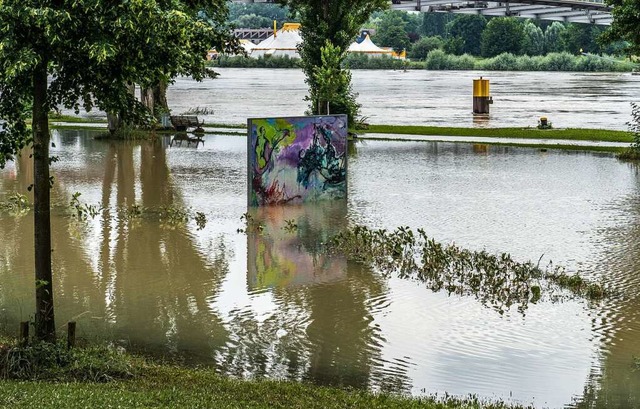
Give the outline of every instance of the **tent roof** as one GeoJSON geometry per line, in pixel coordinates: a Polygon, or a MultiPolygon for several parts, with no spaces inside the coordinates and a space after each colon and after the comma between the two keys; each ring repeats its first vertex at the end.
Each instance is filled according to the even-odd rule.
{"type": "Polygon", "coordinates": [[[348,49],[349,52],[364,53],[373,53],[388,54],[392,54],[392,50],[387,50],[379,47],[372,42],[369,35],[366,35],[365,39],[361,43],[353,42],[348,49]]]}
{"type": "Polygon", "coordinates": [[[275,34],[264,40],[255,46],[252,50],[297,50],[297,46],[303,41],[299,33],[299,24],[291,23],[285,23],[282,29],[277,31],[275,34]]]}

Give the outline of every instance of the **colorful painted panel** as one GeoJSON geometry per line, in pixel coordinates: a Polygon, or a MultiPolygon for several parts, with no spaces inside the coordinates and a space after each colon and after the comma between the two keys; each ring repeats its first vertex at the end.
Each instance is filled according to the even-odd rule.
{"type": "Polygon", "coordinates": [[[341,199],[346,197],[347,145],[347,119],[345,115],[336,116],[315,116],[261,119],[248,119],[248,201],[250,206],[258,206],[294,204],[323,200],[341,199]]]}

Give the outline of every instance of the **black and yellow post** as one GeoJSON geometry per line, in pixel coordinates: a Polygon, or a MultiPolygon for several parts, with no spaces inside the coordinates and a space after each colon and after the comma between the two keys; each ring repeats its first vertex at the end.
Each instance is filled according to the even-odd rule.
{"type": "Polygon", "coordinates": [[[485,114],[489,114],[489,107],[493,102],[492,97],[488,94],[490,94],[490,87],[488,79],[483,79],[481,76],[480,79],[473,79],[473,113],[478,115],[485,114]]]}

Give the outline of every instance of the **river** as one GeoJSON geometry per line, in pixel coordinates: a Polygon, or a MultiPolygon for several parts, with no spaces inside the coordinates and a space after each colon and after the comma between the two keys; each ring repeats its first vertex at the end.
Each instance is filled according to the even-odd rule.
{"type": "MultiPolygon", "coordinates": [[[[358,101],[362,106],[361,113],[369,123],[378,124],[484,127],[536,127],[539,116],[547,116],[555,128],[589,128],[625,130],[631,111],[630,103],[640,100],[640,76],[623,73],[513,72],[445,71],[412,70],[408,71],[353,70],[353,90],[359,94],[358,101]],[[481,76],[490,80],[491,92],[494,101],[489,118],[475,118],[472,114],[472,82],[481,76]]],[[[294,69],[219,69],[219,78],[198,83],[186,78],[179,79],[169,88],[168,97],[172,112],[180,114],[196,107],[212,109],[215,114],[202,116],[209,123],[245,123],[248,117],[262,117],[303,115],[308,104],[304,100],[307,90],[302,71],[294,69]]]]}
{"type": "MultiPolygon", "coordinates": [[[[55,131],[53,152],[60,160],[52,165],[56,183],[53,190],[54,285],[58,325],[76,319],[80,338],[110,340],[127,348],[211,366],[229,376],[282,378],[419,395],[445,392],[545,407],[638,407],[640,400],[640,373],[633,371],[633,356],[640,356],[640,180],[638,168],[618,161],[612,155],[454,143],[370,141],[355,144],[350,151],[348,200],[322,206],[275,208],[254,215],[264,230],[245,233],[246,191],[246,137],[207,135],[199,146],[169,146],[169,135],[152,142],[112,142],[95,140],[89,131],[55,131]],[[502,315],[467,296],[453,296],[425,289],[420,283],[397,278],[319,251],[319,244],[346,226],[357,224],[386,228],[401,226],[423,228],[438,241],[491,252],[509,252],[516,260],[550,260],[593,279],[604,279],[618,291],[615,296],[597,304],[579,300],[543,301],[520,313],[515,308],[502,315]],[[74,192],[81,192],[80,201],[99,209],[97,216],[78,222],[67,206],[74,192]],[[203,213],[208,221],[202,229],[192,220],[181,221],[182,209],[203,213]],[[141,216],[131,212],[132,204],[143,211],[141,216]],[[298,226],[293,232],[286,228],[292,220],[298,226]]],[[[0,214],[0,329],[12,333],[33,314],[33,222],[30,212],[0,214]]],[[[0,171],[0,201],[14,192],[26,194],[33,175],[27,154],[0,171]]]]}

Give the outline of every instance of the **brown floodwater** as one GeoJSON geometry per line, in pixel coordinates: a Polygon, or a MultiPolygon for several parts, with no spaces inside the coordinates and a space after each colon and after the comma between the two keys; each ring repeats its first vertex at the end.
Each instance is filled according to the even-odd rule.
{"type": "MultiPolygon", "coordinates": [[[[640,407],[640,373],[633,370],[633,356],[640,356],[640,178],[637,167],[617,161],[613,155],[452,143],[369,141],[350,146],[348,201],[309,206],[277,207],[250,212],[250,224],[241,219],[246,212],[246,141],[245,137],[206,135],[203,145],[171,146],[169,136],[150,142],[114,142],[97,140],[87,131],[55,131],[55,149],[52,232],[57,322],[78,321],[78,333],[83,339],[112,341],[127,348],[214,367],[221,373],[242,377],[283,378],[417,395],[447,392],[460,395],[475,393],[482,397],[547,407],[640,407]],[[552,261],[594,279],[605,279],[618,294],[596,305],[582,300],[546,301],[531,305],[523,314],[514,309],[502,315],[467,296],[453,296],[425,289],[420,283],[389,276],[323,250],[322,244],[345,226],[357,224],[383,228],[421,227],[438,240],[477,250],[508,252],[517,260],[552,261]],[[97,215],[78,222],[68,205],[75,191],[81,193],[79,200],[97,210],[97,215]],[[203,229],[193,219],[198,211],[208,220],[203,229]],[[185,209],[191,217],[182,221],[185,209]]],[[[0,330],[12,333],[33,314],[33,215],[28,212],[0,212],[0,330]]],[[[27,195],[34,174],[27,154],[0,171],[0,202],[16,192],[27,195]]]]}

